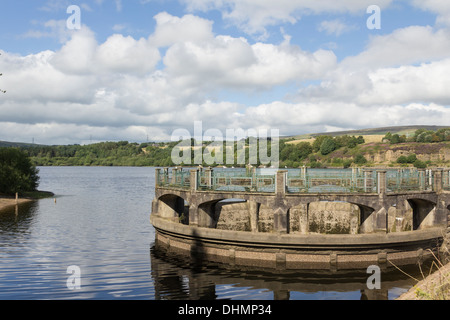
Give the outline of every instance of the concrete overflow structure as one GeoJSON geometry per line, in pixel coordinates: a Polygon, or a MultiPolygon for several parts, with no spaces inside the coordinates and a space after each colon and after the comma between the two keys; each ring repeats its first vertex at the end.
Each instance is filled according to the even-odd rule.
{"type": "Polygon", "coordinates": [[[450,204],[450,180],[449,169],[422,170],[413,168],[386,169],[361,168],[343,169],[297,169],[283,170],[248,167],[243,169],[201,168],[192,169],[172,168],[156,169],[155,197],[152,203],[151,222],[155,228],[157,244],[177,253],[190,255],[194,259],[205,259],[226,264],[283,270],[325,269],[340,270],[362,269],[374,264],[383,267],[413,264],[446,250],[448,243],[450,204]]]}

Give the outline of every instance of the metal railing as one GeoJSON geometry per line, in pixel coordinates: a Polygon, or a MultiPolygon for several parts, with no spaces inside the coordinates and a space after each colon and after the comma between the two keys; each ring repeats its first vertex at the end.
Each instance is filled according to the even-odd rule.
{"type": "Polygon", "coordinates": [[[235,170],[231,169],[229,170],[216,171],[214,170],[199,171],[197,184],[199,190],[206,190],[238,192],[275,192],[275,175],[263,175],[252,172],[248,172],[240,170],[235,170]]]}
{"type": "Polygon", "coordinates": [[[287,192],[290,193],[372,193],[377,192],[377,182],[376,171],[352,170],[309,170],[301,174],[296,175],[288,173],[287,182],[287,192]]]}
{"type": "Polygon", "coordinates": [[[156,170],[156,174],[155,178],[157,186],[172,187],[183,188],[187,189],[190,188],[190,172],[187,170],[178,169],[170,171],[168,168],[165,168],[161,170],[156,170]]]}
{"type": "Polygon", "coordinates": [[[191,188],[191,184],[195,183],[196,190],[206,190],[230,192],[251,192],[274,193],[282,189],[287,194],[306,193],[379,193],[382,187],[384,192],[388,193],[408,191],[434,191],[438,187],[435,183],[436,179],[442,180],[441,190],[450,191],[450,169],[439,170],[439,179],[435,170],[399,169],[385,169],[381,170],[356,168],[346,169],[290,169],[281,171],[274,169],[269,170],[254,168],[216,168],[210,169],[198,168],[194,170],[195,177],[191,176],[191,169],[175,168],[156,169],[156,182],[157,186],[182,188],[187,189],[191,188]],[[277,181],[284,181],[284,188],[277,188],[277,181]],[[277,180],[278,174],[284,174],[283,180],[277,180]]]}

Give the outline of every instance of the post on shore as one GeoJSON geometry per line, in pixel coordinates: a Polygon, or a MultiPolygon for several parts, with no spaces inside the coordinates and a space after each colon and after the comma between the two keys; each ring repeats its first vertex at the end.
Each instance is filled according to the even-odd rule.
{"type": "Polygon", "coordinates": [[[17,191],[15,195],[15,201],[17,205],[19,201],[18,202],[19,196],[17,191]]]}

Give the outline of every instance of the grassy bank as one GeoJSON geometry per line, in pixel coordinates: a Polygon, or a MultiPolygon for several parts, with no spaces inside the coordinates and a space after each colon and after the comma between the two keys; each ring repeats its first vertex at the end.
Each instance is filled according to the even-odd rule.
{"type": "Polygon", "coordinates": [[[398,297],[397,300],[450,300],[450,263],[443,265],[437,263],[431,274],[424,275],[424,279],[420,281],[412,288],[407,292],[398,297]]]}

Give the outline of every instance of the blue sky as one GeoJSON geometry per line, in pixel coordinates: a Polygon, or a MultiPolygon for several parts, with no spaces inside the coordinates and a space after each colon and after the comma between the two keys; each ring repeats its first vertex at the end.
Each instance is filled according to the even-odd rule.
{"type": "Polygon", "coordinates": [[[203,121],[203,128],[228,129],[278,129],[284,135],[396,125],[424,124],[448,125],[450,96],[448,92],[450,61],[450,2],[445,0],[341,0],[281,0],[277,2],[246,0],[90,0],[17,0],[3,1],[0,16],[0,89],[8,91],[0,96],[0,140],[19,141],[53,144],[87,143],[91,141],[122,140],[136,141],[155,140],[169,140],[176,129],[183,128],[192,131],[195,121],[203,121]],[[70,15],[66,10],[71,4],[80,7],[81,30],[68,30],[66,22],[70,15]],[[371,4],[380,7],[381,29],[368,29],[366,22],[372,14],[365,11],[371,4]]]}

